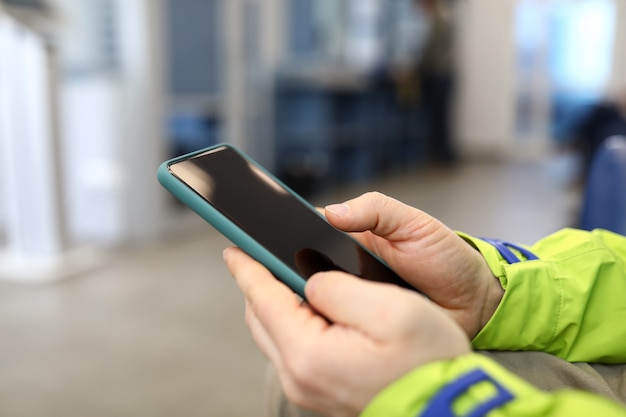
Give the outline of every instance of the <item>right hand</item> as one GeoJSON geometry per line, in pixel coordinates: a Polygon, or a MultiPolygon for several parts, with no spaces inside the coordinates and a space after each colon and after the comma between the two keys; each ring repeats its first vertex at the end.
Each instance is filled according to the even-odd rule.
{"type": "Polygon", "coordinates": [[[442,223],[426,213],[382,194],[374,192],[365,194],[342,204],[328,206],[324,209],[326,217],[333,226],[350,234],[382,259],[400,276],[444,309],[461,327],[469,338],[474,338],[495,312],[504,292],[497,278],[493,275],[481,253],[475,249],[442,223]]]}
{"type": "Polygon", "coordinates": [[[414,291],[361,279],[339,271],[317,273],[310,278],[305,288],[308,303],[300,303],[289,288],[277,280],[266,268],[236,247],[224,251],[224,258],[230,271],[246,299],[246,321],[255,342],[275,367],[285,393],[290,400],[301,407],[335,417],[356,417],[383,388],[413,369],[431,362],[452,359],[471,352],[469,341],[458,325],[439,307],[414,291]]]}

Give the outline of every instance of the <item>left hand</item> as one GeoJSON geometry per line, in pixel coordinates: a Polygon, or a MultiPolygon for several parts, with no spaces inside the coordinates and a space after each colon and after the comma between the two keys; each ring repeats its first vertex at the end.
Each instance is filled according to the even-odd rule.
{"type": "Polygon", "coordinates": [[[225,261],[246,299],[246,320],[255,342],[275,366],[287,397],[298,406],[336,417],[353,417],[358,415],[380,390],[414,368],[429,362],[453,358],[471,352],[468,338],[455,321],[438,306],[419,294],[393,285],[370,282],[339,271],[319,273],[310,278],[305,288],[308,304],[301,304],[290,289],[279,281],[264,267],[237,248],[229,248],[224,253],[225,261]]]}
{"type": "Polygon", "coordinates": [[[492,272],[482,254],[437,219],[422,211],[380,193],[370,192],[339,205],[328,206],[325,211],[326,218],[335,227],[348,233],[381,258],[408,283],[419,290],[442,308],[463,328],[470,339],[474,338],[492,316],[501,301],[504,291],[499,281],[492,272]]]}

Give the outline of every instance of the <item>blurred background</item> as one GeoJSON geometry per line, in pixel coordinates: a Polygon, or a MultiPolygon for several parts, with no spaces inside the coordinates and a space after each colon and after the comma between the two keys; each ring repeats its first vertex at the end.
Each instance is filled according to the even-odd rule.
{"type": "Polygon", "coordinates": [[[164,192],[156,180],[156,168],[166,159],[223,141],[237,145],[316,205],[334,202],[370,190],[382,191],[433,214],[455,229],[529,244],[562,226],[581,227],[591,164],[596,151],[607,137],[626,134],[626,6],[618,0],[503,0],[495,2],[439,0],[0,0],[0,416],[122,415],[263,416],[265,361],[256,350],[243,325],[243,303],[221,262],[221,250],[229,243],[164,192]]]}

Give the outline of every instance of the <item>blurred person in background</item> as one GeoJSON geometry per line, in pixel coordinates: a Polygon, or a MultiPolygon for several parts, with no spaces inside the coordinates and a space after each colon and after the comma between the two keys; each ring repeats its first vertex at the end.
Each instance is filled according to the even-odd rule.
{"type": "Polygon", "coordinates": [[[451,2],[444,0],[414,0],[414,5],[425,12],[430,24],[430,29],[420,58],[416,68],[427,125],[429,153],[433,162],[448,165],[454,163],[457,157],[454,147],[454,143],[452,123],[452,112],[454,96],[455,76],[455,33],[451,2]]]}
{"type": "Polygon", "coordinates": [[[596,151],[603,141],[612,136],[619,135],[626,136],[626,88],[622,88],[615,93],[600,101],[592,105],[589,109],[573,126],[570,135],[572,144],[580,153],[583,159],[583,177],[587,175],[593,157],[596,151]]]}
{"type": "Polygon", "coordinates": [[[458,159],[454,143],[452,114],[454,102],[456,62],[455,55],[455,30],[453,18],[453,3],[449,0],[410,0],[415,21],[424,22],[427,29],[423,32],[414,33],[415,39],[402,49],[398,61],[392,70],[392,78],[395,85],[397,99],[400,105],[409,112],[408,117],[416,117],[413,112],[418,111],[422,112],[425,130],[426,148],[428,161],[437,165],[450,166],[458,159]]]}

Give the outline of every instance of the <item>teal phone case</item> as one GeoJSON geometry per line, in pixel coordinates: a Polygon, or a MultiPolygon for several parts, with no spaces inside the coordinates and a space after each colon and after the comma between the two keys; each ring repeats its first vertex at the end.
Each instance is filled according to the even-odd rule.
{"type": "Polygon", "coordinates": [[[200,195],[170,172],[169,166],[175,163],[220,147],[228,147],[236,152],[245,159],[256,166],[292,194],[304,204],[311,208],[314,212],[321,216],[313,206],[293,191],[243,152],[228,144],[219,144],[166,161],[158,168],[158,178],[160,183],[183,203],[190,208],[236,245],[269,269],[277,278],[283,282],[301,297],[305,298],[304,289],[306,282],[299,274],[286,265],[264,247],[222,214],[200,195]]]}

